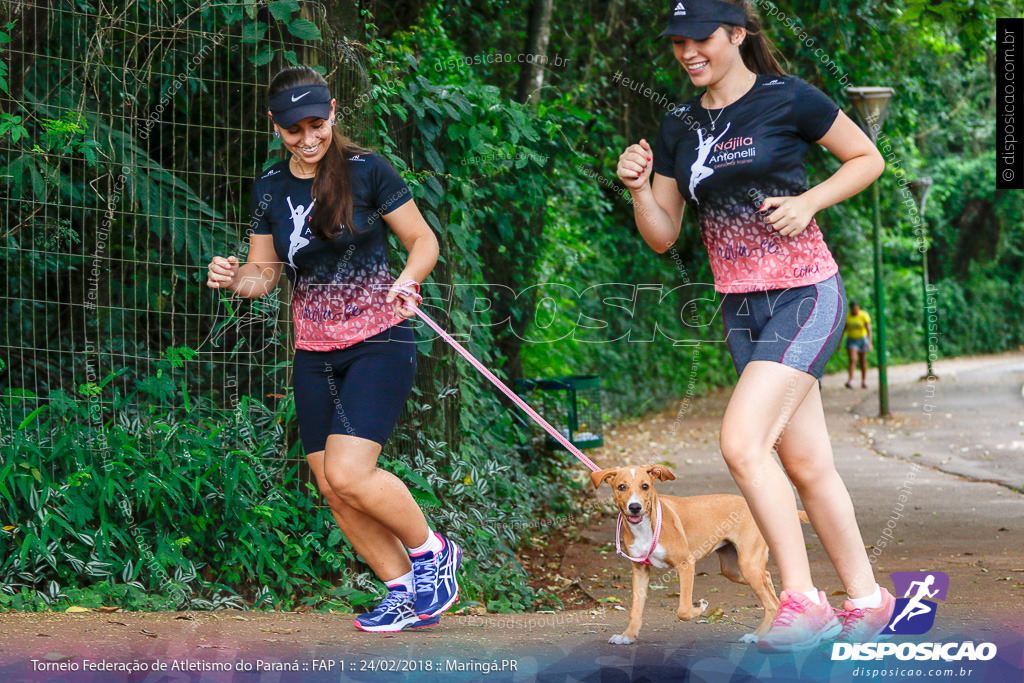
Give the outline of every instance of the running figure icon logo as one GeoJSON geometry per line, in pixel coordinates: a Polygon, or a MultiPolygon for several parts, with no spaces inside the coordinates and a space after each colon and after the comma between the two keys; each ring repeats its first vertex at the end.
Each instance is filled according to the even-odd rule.
{"type": "Polygon", "coordinates": [[[303,237],[303,232],[306,225],[306,219],[311,211],[315,203],[315,199],[310,203],[308,209],[301,204],[296,207],[292,203],[290,196],[285,199],[287,199],[294,227],[289,240],[288,262],[295,268],[294,257],[295,253],[301,248],[309,243],[309,240],[303,237]]]}
{"type": "Polygon", "coordinates": [[[696,187],[700,182],[714,173],[714,169],[710,168],[705,164],[711,151],[715,144],[725,136],[731,126],[731,121],[719,136],[713,137],[709,134],[705,138],[705,132],[703,128],[698,128],[698,136],[697,157],[691,167],[691,172],[689,186],[689,192],[695,203],[698,203],[695,194],[696,187]]]}
{"type": "Polygon", "coordinates": [[[895,572],[890,575],[893,581],[895,595],[904,595],[897,599],[892,618],[881,634],[888,635],[895,634],[916,635],[926,633],[934,625],[937,603],[925,598],[934,598],[946,601],[949,584],[949,576],[943,572],[895,572]]]}

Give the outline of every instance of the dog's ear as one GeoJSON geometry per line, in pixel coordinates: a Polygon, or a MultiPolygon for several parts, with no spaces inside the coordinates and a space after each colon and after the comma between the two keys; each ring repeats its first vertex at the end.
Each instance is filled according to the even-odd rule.
{"type": "Polygon", "coordinates": [[[599,488],[602,483],[614,476],[617,472],[619,468],[612,468],[603,470],[595,471],[590,474],[594,488],[599,488]]]}
{"type": "Polygon", "coordinates": [[[660,481],[675,480],[676,478],[672,472],[664,465],[655,465],[647,468],[648,474],[654,478],[656,478],[660,481]]]}

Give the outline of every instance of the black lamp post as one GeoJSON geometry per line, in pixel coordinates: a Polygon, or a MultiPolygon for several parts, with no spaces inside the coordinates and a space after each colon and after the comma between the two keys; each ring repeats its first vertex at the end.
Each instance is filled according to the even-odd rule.
{"type": "Polygon", "coordinates": [[[928,263],[927,264],[928,235],[925,211],[927,199],[934,181],[929,177],[922,177],[910,182],[911,189],[919,206],[919,214],[921,222],[921,245],[919,249],[922,260],[922,291],[923,295],[922,302],[924,344],[927,367],[927,374],[920,379],[925,380],[936,380],[939,378],[933,373],[932,360],[932,354],[930,350],[929,319],[929,308],[928,304],[929,290],[928,263]]]}
{"type": "MultiPolygon", "coordinates": [[[[875,297],[879,378],[879,393],[880,417],[889,416],[889,403],[887,375],[885,304],[883,285],[883,253],[881,239],[881,230],[879,184],[876,180],[872,185],[875,217],[874,238],[874,257],[875,297]]],[[[858,115],[860,125],[876,145],[878,134],[887,115],[888,106],[895,91],[890,87],[848,87],[846,92],[858,115]]]]}

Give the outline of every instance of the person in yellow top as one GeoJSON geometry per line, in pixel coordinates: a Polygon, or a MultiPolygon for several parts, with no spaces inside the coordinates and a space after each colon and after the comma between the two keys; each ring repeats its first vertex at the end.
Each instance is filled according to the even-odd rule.
{"type": "Polygon", "coordinates": [[[853,388],[852,384],[854,377],[854,366],[858,356],[862,379],[861,386],[866,389],[867,355],[872,347],[871,319],[868,313],[860,309],[859,304],[855,301],[851,301],[845,327],[846,345],[849,357],[848,374],[848,380],[845,385],[849,389],[853,388]]]}

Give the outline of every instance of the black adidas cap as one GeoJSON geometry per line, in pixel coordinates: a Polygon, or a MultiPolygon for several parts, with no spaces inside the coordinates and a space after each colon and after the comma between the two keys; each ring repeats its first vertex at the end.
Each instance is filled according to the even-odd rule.
{"type": "Polygon", "coordinates": [[[288,88],[271,97],[269,103],[269,108],[275,123],[285,129],[290,128],[302,119],[310,117],[328,119],[331,113],[331,97],[329,89],[326,85],[317,84],[288,88]]]}
{"type": "Polygon", "coordinates": [[[698,40],[706,40],[723,22],[746,28],[746,15],[742,8],[721,0],[670,0],[667,28],[658,37],[677,36],[698,40]]]}

